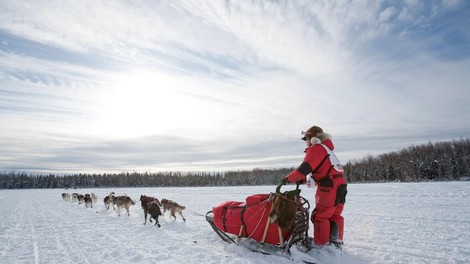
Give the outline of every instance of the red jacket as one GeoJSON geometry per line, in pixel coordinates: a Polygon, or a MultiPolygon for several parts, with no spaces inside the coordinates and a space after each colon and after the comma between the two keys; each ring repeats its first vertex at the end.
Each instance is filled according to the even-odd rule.
{"type": "Polygon", "coordinates": [[[306,149],[305,153],[306,153],[302,164],[295,170],[289,174],[286,178],[288,182],[299,182],[297,181],[305,182],[308,174],[313,172],[312,176],[316,182],[321,180],[328,175],[328,176],[332,177],[334,175],[343,175],[344,173],[342,167],[333,152],[334,148],[334,144],[330,138],[326,138],[321,144],[316,144],[312,145],[306,149]]]}

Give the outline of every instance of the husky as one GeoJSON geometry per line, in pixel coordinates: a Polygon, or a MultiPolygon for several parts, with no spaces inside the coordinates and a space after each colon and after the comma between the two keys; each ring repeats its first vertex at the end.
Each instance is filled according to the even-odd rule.
{"type": "Polygon", "coordinates": [[[125,195],[124,196],[120,196],[114,197],[113,202],[117,205],[118,209],[118,214],[120,217],[120,211],[121,207],[124,207],[126,210],[128,214],[129,217],[130,215],[129,210],[130,206],[134,205],[135,203],[129,196],[125,195]]]}
{"type": "Polygon", "coordinates": [[[84,198],[86,197],[82,194],[76,193],[74,193],[77,198],[78,204],[81,204],[85,202],[84,198]]]}
{"type": "Polygon", "coordinates": [[[91,196],[92,202],[96,204],[97,202],[98,197],[93,193],[91,193],[91,196]]]}
{"type": "Polygon", "coordinates": [[[152,217],[148,220],[151,222],[151,218],[153,218],[155,221],[155,225],[157,225],[160,229],[161,225],[159,224],[158,217],[162,215],[163,215],[161,211],[159,202],[156,202],[159,200],[156,200],[149,203],[148,204],[148,209],[147,207],[148,214],[152,217]]]}
{"type": "Polygon", "coordinates": [[[68,193],[62,193],[62,197],[64,201],[69,202],[71,198],[70,194],[68,193]]]}
{"type": "Polygon", "coordinates": [[[175,221],[176,220],[176,216],[175,213],[176,213],[180,214],[184,222],[186,222],[186,220],[183,215],[182,213],[186,207],[184,206],[182,206],[173,201],[165,199],[162,199],[161,203],[163,207],[163,212],[164,214],[167,210],[170,211],[171,217],[173,217],[175,221]]]}
{"type": "Polygon", "coordinates": [[[115,210],[114,203],[114,199],[113,199],[115,194],[116,193],[112,192],[110,194],[103,199],[103,201],[107,209],[109,209],[110,205],[111,204],[113,208],[113,210],[115,210]]]}
{"type": "MultiPolygon", "coordinates": [[[[159,207],[158,209],[160,212],[160,207],[162,206],[160,202],[157,198],[149,196],[143,195],[141,195],[140,199],[142,208],[144,212],[144,225],[146,224],[147,220],[147,215],[149,212],[149,207],[150,203],[155,202],[158,206],[159,207]]],[[[149,222],[152,222],[151,218],[149,218],[149,222]]],[[[161,216],[161,211],[160,214],[161,216]]]]}
{"type": "Polygon", "coordinates": [[[79,199],[79,195],[81,194],[76,193],[72,193],[71,198],[72,196],[71,202],[78,202],[80,205],[79,199]]]}
{"type": "Polygon", "coordinates": [[[87,209],[90,205],[92,209],[93,207],[93,202],[90,194],[85,194],[84,196],[84,200],[85,206],[87,209]]]}

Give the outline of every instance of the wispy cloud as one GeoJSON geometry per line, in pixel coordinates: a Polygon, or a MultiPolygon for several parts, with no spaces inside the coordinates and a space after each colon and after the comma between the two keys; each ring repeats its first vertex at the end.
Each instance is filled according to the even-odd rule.
{"type": "Polygon", "coordinates": [[[445,140],[470,136],[470,131],[466,122],[470,93],[468,89],[470,56],[469,4],[465,1],[417,1],[178,1],[163,2],[147,1],[2,1],[0,8],[0,121],[5,126],[0,134],[0,148],[5,155],[0,161],[0,168],[22,170],[88,171],[167,169],[218,169],[282,166],[297,166],[302,156],[303,145],[297,133],[316,123],[332,134],[337,144],[338,155],[345,161],[433,140],[445,140]]]}

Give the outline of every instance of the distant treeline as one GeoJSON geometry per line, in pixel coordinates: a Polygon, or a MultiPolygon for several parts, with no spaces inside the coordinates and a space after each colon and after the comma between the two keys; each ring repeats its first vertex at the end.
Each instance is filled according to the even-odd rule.
{"type": "MultiPolygon", "coordinates": [[[[215,186],[266,185],[274,185],[295,168],[285,168],[281,169],[260,169],[219,172],[168,172],[150,173],[126,172],[115,174],[106,174],[36,175],[20,172],[0,173],[0,189],[68,188],[96,188],[119,187],[156,187],[215,186]]],[[[410,147],[401,151],[384,154],[375,157],[369,156],[359,161],[352,161],[344,165],[345,175],[349,183],[370,182],[382,182],[399,181],[403,182],[418,181],[444,181],[468,179],[470,175],[470,139],[461,139],[450,142],[440,142],[410,147]]]]}
{"type": "Polygon", "coordinates": [[[25,173],[0,173],[0,189],[24,189],[47,188],[90,188],[125,187],[172,187],[221,186],[262,185],[278,184],[282,178],[288,174],[291,169],[253,169],[255,170],[219,172],[170,172],[148,173],[129,172],[114,174],[79,174],[59,176],[54,174],[44,175],[33,175],[25,173]]]}
{"type": "Polygon", "coordinates": [[[396,181],[405,182],[428,181],[446,181],[468,179],[470,175],[470,139],[462,139],[449,142],[439,142],[409,147],[398,152],[393,152],[375,157],[369,156],[357,162],[349,162],[344,166],[347,178],[349,182],[385,182],[396,181]]]}

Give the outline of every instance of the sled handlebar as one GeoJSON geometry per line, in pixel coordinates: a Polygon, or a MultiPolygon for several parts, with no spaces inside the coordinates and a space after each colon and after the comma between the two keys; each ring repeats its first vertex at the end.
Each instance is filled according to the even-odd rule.
{"type": "MultiPolygon", "coordinates": [[[[280,190],[282,186],[286,184],[286,183],[282,181],[277,187],[276,189],[276,193],[280,193],[280,190]]],[[[299,184],[300,186],[299,182],[296,182],[296,189],[299,189],[299,184]]]]}

